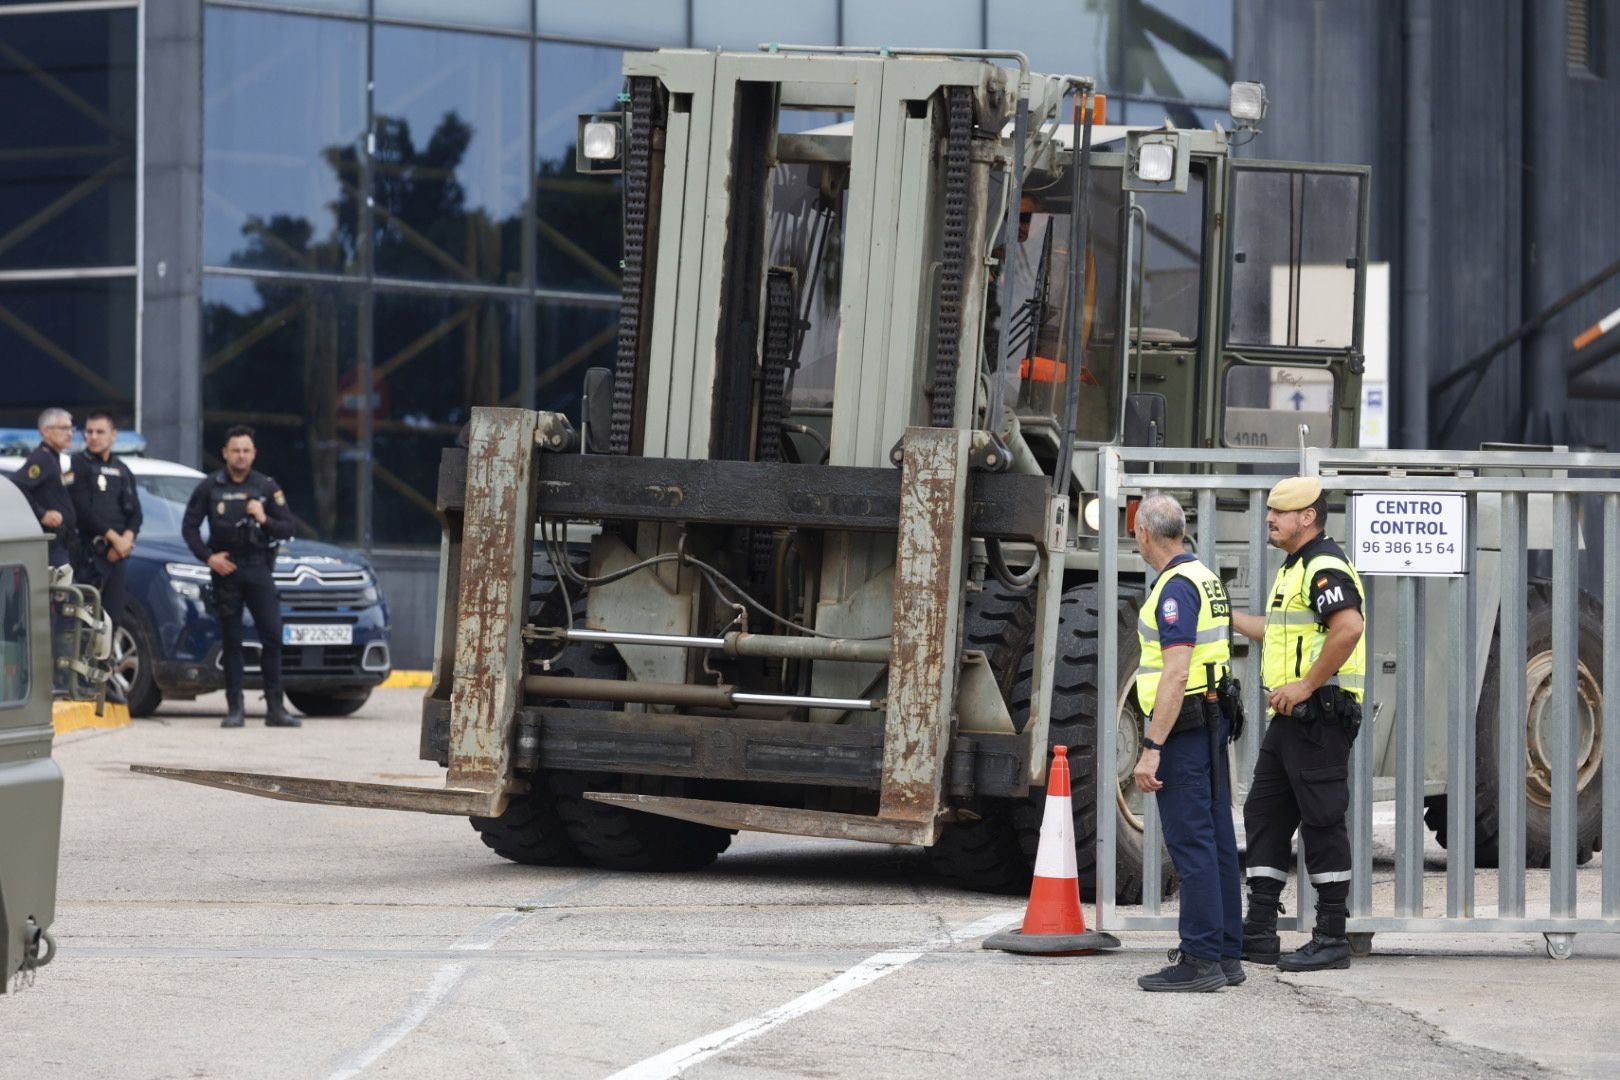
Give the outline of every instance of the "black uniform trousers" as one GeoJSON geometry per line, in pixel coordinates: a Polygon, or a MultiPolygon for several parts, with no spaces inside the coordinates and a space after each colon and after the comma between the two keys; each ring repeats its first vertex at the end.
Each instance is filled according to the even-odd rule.
{"type": "Polygon", "coordinates": [[[257,551],[246,554],[230,554],[238,569],[230,575],[212,574],[211,581],[216,610],[221,624],[223,640],[222,656],[228,700],[232,705],[241,703],[243,685],[243,606],[252,614],[261,646],[261,673],[267,700],[278,701],[282,690],[282,624],[278,595],[273,578],[271,557],[257,551]]]}
{"type": "Polygon", "coordinates": [[[1341,904],[1348,895],[1351,855],[1346,817],[1349,801],[1348,780],[1351,736],[1335,719],[1301,719],[1273,714],[1263,742],[1243,812],[1247,844],[1246,873],[1252,887],[1258,879],[1271,879],[1279,890],[1287,875],[1294,832],[1299,829],[1309,876],[1324,903],[1341,904]]]}
{"type": "Polygon", "coordinates": [[[103,609],[115,627],[124,624],[124,611],[127,595],[128,559],[110,563],[103,552],[92,552],[84,563],[86,582],[98,588],[101,593],[103,609]]]}

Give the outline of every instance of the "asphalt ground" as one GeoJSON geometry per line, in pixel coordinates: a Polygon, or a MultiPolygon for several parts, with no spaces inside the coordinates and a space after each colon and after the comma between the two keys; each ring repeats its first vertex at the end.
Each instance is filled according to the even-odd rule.
{"type": "MultiPolygon", "coordinates": [[[[55,751],[67,777],[56,960],[19,991],[0,998],[0,1078],[389,1077],[1068,1077],[1156,1073],[1192,1076],[1480,1077],[1611,1076],[1620,1073],[1620,939],[1583,934],[1570,961],[1546,960],[1540,937],[1379,935],[1373,956],[1344,971],[1294,977],[1250,965],[1246,984],[1207,995],[1149,995],[1134,980],[1162,965],[1173,934],[1126,933],[1121,951],[1092,957],[1031,959],[981,949],[982,936],[1021,917],[1022,901],[957,891],[932,878],[918,850],[744,833],[711,869],[668,877],[515,866],[491,854],[462,819],[285,804],[131,774],[133,761],[438,785],[443,774],[416,759],[419,689],[381,690],[359,717],[266,730],[254,715],[244,731],[218,729],[219,697],[174,706],[126,728],[60,735],[55,751]]],[[[1583,914],[1597,898],[1597,863],[1580,871],[1583,914]]],[[[1443,895],[1443,852],[1431,849],[1430,897],[1443,895]]],[[[1374,894],[1387,896],[1393,870],[1379,863],[1374,894]]],[[[1532,906],[1546,885],[1531,879],[1532,906]]]]}

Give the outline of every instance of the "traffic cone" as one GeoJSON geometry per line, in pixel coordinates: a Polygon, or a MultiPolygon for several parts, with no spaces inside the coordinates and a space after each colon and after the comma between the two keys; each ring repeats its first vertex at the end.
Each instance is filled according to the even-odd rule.
{"type": "Polygon", "coordinates": [[[1070,777],[1066,747],[1054,746],[1031,892],[1022,927],[993,935],[983,942],[985,948],[1040,955],[1073,955],[1120,947],[1118,939],[1108,933],[1087,931],[1081,906],[1074,839],[1070,777]]]}

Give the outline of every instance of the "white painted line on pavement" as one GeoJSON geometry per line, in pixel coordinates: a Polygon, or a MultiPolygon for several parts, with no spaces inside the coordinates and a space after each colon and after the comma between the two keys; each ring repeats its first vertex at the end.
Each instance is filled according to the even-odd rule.
{"type": "MultiPolygon", "coordinates": [[[[424,1022],[441,1003],[457,988],[474,965],[473,960],[457,961],[441,965],[435,973],[431,985],[415,994],[411,1005],[400,1017],[377,1033],[360,1048],[344,1056],[329,1075],[328,1080],[351,1080],[382,1057],[424,1022]]],[[[556,906],[557,901],[599,884],[606,875],[593,875],[548,893],[541,898],[523,905],[526,910],[504,912],[491,918],[450,945],[451,950],[483,951],[491,949],[499,940],[520,926],[542,910],[556,906]]]]}
{"type": "Polygon", "coordinates": [[[938,935],[914,950],[885,952],[870,957],[820,986],[781,1006],[693,1040],[630,1066],[610,1076],[607,1080],[668,1080],[706,1059],[809,1013],[856,989],[876,981],[932,951],[963,941],[977,939],[998,931],[1021,919],[1024,913],[1021,909],[985,917],[957,930],[938,935]]]}

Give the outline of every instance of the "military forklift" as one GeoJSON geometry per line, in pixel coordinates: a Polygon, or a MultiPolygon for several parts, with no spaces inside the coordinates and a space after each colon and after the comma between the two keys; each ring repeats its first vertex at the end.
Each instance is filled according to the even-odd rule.
{"type": "Polygon", "coordinates": [[[0,478],[0,995],[16,980],[31,981],[34,971],[54,959],[55,945],[49,931],[54,921],[64,777],[51,755],[54,736],[53,704],[58,701],[94,702],[98,715],[104,706],[112,628],[103,618],[98,589],[73,583],[71,572],[49,566],[49,535],[42,530],[20,488],[0,478]]]}
{"type": "Polygon", "coordinates": [[[1135,642],[1137,591],[1109,613],[1098,608],[1098,458],[1108,445],[1247,446],[1356,445],[1362,365],[1368,169],[1239,160],[1266,108],[1262,86],[1233,87],[1233,130],[1111,125],[1091,79],[1033,74],[1021,53],[772,46],[751,54],[678,49],[626,54],[621,109],[580,118],[578,167],[621,175],[624,205],[623,294],[616,366],[589,373],[579,429],[559,413],[476,408],[460,447],[443,452],[437,497],[443,526],[433,680],[423,705],[419,754],[448,768],[442,790],[200,770],[147,771],[277,798],[464,815],[494,852],[520,863],[682,871],[711,863],[739,829],[923,846],[940,875],[965,887],[1015,894],[1031,880],[1051,747],[1068,747],[1082,888],[1093,888],[1099,782],[1117,791],[1117,901],[1141,901],[1144,815],[1128,776],[1096,775],[1101,710],[1118,710],[1120,746],[1136,746],[1135,646],[1118,650],[1119,702],[1098,702],[1098,620],[1119,619],[1121,641],[1135,642]]]}

